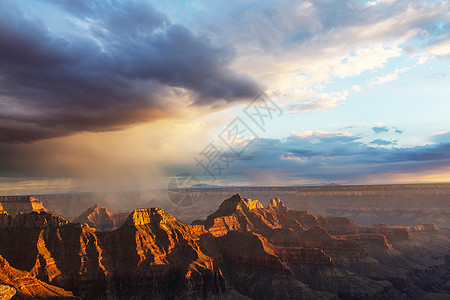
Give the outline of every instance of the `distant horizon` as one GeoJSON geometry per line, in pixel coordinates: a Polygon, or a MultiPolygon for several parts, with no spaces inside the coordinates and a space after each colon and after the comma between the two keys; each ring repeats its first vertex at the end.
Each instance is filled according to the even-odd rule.
{"type": "MultiPolygon", "coordinates": [[[[180,188],[180,190],[200,189],[222,189],[231,188],[235,189],[244,188],[290,188],[313,187],[324,187],[328,188],[337,187],[349,187],[356,186],[360,187],[367,186],[390,186],[425,185],[449,185],[450,187],[450,182],[421,182],[417,183],[394,183],[372,184],[331,184],[317,185],[313,184],[307,185],[265,186],[228,186],[206,187],[202,187],[180,188]]],[[[45,195],[54,195],[77,194],[96,194],[100,195],[105,194],[137,193],[141,192],[156,191],[167,192],[167,188],[153,188],[155,189],[132,190],[110,191],[72,191],[51,193],[42,193],[20,194],[0,194],[0,197],[23,197],[45,195]]]]}

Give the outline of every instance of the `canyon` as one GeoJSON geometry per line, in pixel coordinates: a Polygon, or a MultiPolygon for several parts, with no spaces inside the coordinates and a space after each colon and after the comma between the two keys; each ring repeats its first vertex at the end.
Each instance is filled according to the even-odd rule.
{"type": "MultiPolygon", "coordinates": [[[[290,208],[298,210],[308,210],[311,214],[347,217],[362,225],[371,225],[382,223],[393,225],[417,225],[423,223],[435,223],[441,231],[450,235],[450,184],[391,184],[393,185],[313,186],[266,187],[232,187],[196,189],[199,195],[193,205],[188,207],[178,207],[171,202],[167,195],[167,190],[152,190],[132,192],[112,193],[78,193],[39,195],[39,199],[47,209],[71,220],[79,216],[89,208],[95,205],[105,207],[114,212],[130,213],[133,209],[151,207],[159,207],[169,212],[179,220],[188,223],[212,214],[223,200],[234,194],[240,193],[251,199],[257,199],[266,204],[270,199],[278,197],[290,208]]],[[[187,189],[183,191],[189,193],[192,189],[187,189]]]]}
{"type": "MultiPolygon", "coordinates": [[[[265,206],[260,202],[236,194],[221,201],[211,213],[188,224],[180,221],[167,210],[155,207],[135,209],[129,213],[114,213],[101,206],[91,206],[77,216],[69,219],[53,213],[51,208],[21,204],[27,211],[12,215],[6,208],[0,215],[0,291],[16,299],[41,298],[122,299],[369,299],[420,299],[428,297],[450,297],[448,282],[450,278],[450,239],[434,224],[395,225],[384,223],[365,225],[344,216],[314,215],[306,206],[300,210],[293,209],[281,198],[270,198],[265,206]]],[[[22,198],[23,202],[40,201],[35,198],[22,198]]]]}
{"type": "Polygon", "coordinates": [[[21,212],[42,211],[46,211],[42,203],[37,196],[0,196],[0,211],[7,211],[9,214],[14,216],[21,212]]]}

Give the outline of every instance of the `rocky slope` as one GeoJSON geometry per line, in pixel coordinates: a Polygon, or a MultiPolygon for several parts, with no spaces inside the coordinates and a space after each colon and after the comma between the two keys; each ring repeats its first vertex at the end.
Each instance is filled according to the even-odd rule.
{"type": "Polygon", "coordinates": [[[108,211],[106,208],[95,205],[86,210],[83,214],[73,220],[73,222],[78,223],[87,223],[91,227],[101,231],[111,231],[121,227],[127,218],[130,213],[115,213],[108,211]]]}
{"type": "MultiPolygon", "coordinates": [[[[88,299],[165,299],[169,298],[178,299],[353,299],[417,299],[429,293],[445,293],[450,271],[450,242],[434,225],[422,225],[413,227],[380,225],[374,226],[362,226],[345,217],[324,217],[289,209],[277,198],[271,200],[266,208],[259,202],[236,195],[222,202],[218,209],[204,220],[185,225],[160,208],[134,210],[118,229],[110,231],[95,230],[92,226],[109,230],[118,225],[106,209],[94,206],[77,220],[83,223],[72,222],[48,212],[19,213],[16,217],[5,213],[0,214],[0,253],[4,258],[4,265],[31,278],[52,292],[56,285],[61,291],[58,295],[42,294],[42,297],[66,297],[62,289],[70,291],[76,296],[88,299]]],[[[19,287],[2,278],[0,284],[22,292],[19,287]]]]}
{"type": "Polygon", "coordinates": [[[66,299],[75,298],[72,293],[63,289],[48,284],[37,279],[31,274],[25,271],[21,271],[11,267],[7,261],[0,255],[0,299],[4,300],[11,299],[14,295],[14,299],[44,298],[57,298],[66,299]]]}
{"type": "Polygon", "coordinates": [[[29,272],[44,281],[72,291],[81,298],[102,299],[109,297],[123,299],[131,297],[136,299],[159,298],[169,298],[182,295],[195,297],[205,295],[216,294],[225,295],[232,294],[232,290],[228,291],[219,269],[213,268],[213,262],[211,258],[203,254],[196,243],[198,232],[203,232],[201,227],[181,224],[168,214],[160,209],[135,210],[128,218],[122,227],[113,232],[99,232],[85,224],[72,223],[60,217],[43,212],[35,212],[27,214],[20,214],[14,218],[3,214],[0,223],[0,252],[12,266],[29,272]]]}
{"type": "Polygon", "coordinates": [[[423,223],[435,223],[441,231],[446,232],[450,235],[450,184],[393,184],[395,185],[317,186],[261,187],[240,187],[206,188],[198,189],[201,195],[193,206],[180,208],[174,205],[167,196],[167,190],[152,190],[136,192],[116,193],[75,193],[44,195],[39,195],[39,199],[45,207],[53,212],[71,219],[78,217],[90,207],[96,204],[116,212],[127,212],[133,209],[145,207],[159,207],[171,212],[177,219],[189,223],[197,219],[202,218],[214,212],[223,200],[236,193],[242,193],[251,198],[260,200],[265,203],[274,197],[280,197],[286,205],[292,209],[301,210],[306,210],[315,215],[345,216],[362,225],[370,226],[374,224],[383,223],[395,225],[415,225],[423,223]]]}
{"type": "Polygon", "coordinates": [[[9,214],[14,216],[21,212],[42,211],[46,211],[43,205],[39,200],[37,196],[0,196],[0,211],[5,211],[9,214]]]}
{"type": "Polygon", "coordinates": [[[380,223],[395,225],[415,225],[425,223],[434,223],[450,237],[450,184],[393,184],[395,185],[313,186],[267,187],[240,187],[206,188],[199,189],[200,196],[195,204],[190,207],[179,208],[172,203],[168,197],[166,190],[152,190],[136,192],[116,193],[74,193],[47,195],[39,195],[39,199],[48,210],[71,219],[76,218],[90,207],[96,204],[107,208],[115,212],[127,212],[133,209],[145,207],[159,207],[168,211],[179,220],[190,223],[194,220],[202,218],[214,212],[223,200],[236,193],[243,193],[247,197],[260,200],[265,203],[274,197],[280,197],[289,208],[297,210],[308,210],[310,214],[347,217],[362,225],[369,226],[380,223]]]}
{"type": "Polygon", "coordinates": [[[230,234],[235,231],[250,232],[258,234],[266,239],[265,248],[273,252],[293,273],[295,279],[307,284],[313,289],[331,292],[343,298],[361,298],[382,297],[399,299],[406,298],[416,298],[425,293],[427,285],[436,290],[443,284],[442,279],[449,274],[444,259],[445,255],[450,253],[450,241],[432,225],[424,225],[412,227],[395,227],[384,225],[369,227],[360,226],[346,217],[317,217],[305,211],[290,210],[278,199],[271,199],[266,210],[260,203],[235,195],[221,204],[218,210],[203,221],[195,221],[194,224],[204,225],[211,234],[218,237],[230,234]]]}

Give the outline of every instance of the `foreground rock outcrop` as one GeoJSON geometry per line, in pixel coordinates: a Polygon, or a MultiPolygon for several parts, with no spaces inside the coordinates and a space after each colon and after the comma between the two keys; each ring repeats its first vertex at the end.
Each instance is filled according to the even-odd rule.
{"type": "Polygon", "coordinates": [[[362,226],[345,217],[314,216],[306,211],[291,210],[278,198],[271,199],[266,208],[258,201],[235,195],[222,203],[216,211],[203,220],[196,221],[191,225],[183,224],[161,208],[135,209],[118,228],[111,213],[97,205],[91,208],[77,220],[82,223],[71,222],[59,216],[44,211],[23,213],[13,216],[6,213],[0,214],[0,253],[6,274],[22,274],[20,278],[29,278],[42,294],[33,294],[7,277],[0,277],[0,284],[31,297],[69,297],[73,295],[88,299],[210,299],[373,299],[418,299],[430,293],[445,294],[450,271],[450,241],[433,225],[423,225],[411,227],[386,225],[362,226]]]}
{"type": "Polygon", "coordinates": [[[6,260],[0,255],[0,299],[5,300],[10,299],[15,295],[14,299],[43,298],[57,298],[66,299],[75,298],[72,293],[61,288],[50,285],[37,279],[31,274],[28,272],[19,270],[12,268],[6,260]]]}
{"type": "Polygon", "coordinates": [[[15,294],[16,296],[16,290],[15,288],[11,286],[5,285],[1,284],[3,285],[0,285],[0,299],[7,300],[11,299],[15,294]]]}

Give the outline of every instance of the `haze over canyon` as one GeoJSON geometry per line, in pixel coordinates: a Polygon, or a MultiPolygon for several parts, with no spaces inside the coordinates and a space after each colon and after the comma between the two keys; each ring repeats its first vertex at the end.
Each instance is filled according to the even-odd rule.
{"type": "MultiPolygon", "coordinates": [[[[111,195],[87,194],[0,197],[3,211],[0,215],[1,293],[15,295],[13,299],[40,298],[124,299],[317,299],[438,299],[450,296],[450,234],[447,202],[450,185],[398,185],[394,186],[348,186],[261,188],[241,188],[242,192],[268,197],[269,193],[286,196],[286,202],[317,211],[321,209],[332,212],[333,216],[315,215],[306,210],[290,209],[281,198],[271,198],[264,206],[260,201],[243,198],[239,193],[222,201],[213,200],[240,188],[203,189],[203,199],[195,204],[198,220],[183,224],[171,215],[181,208],[164,210],[156,207],[138,208],[129,212],[112,212],[98,205],[89,206],[91,201],[102,200],[107,203],[111,195]],[[87,209],[78,216],[63,217],[52,213],[45,204],[64,212],[75,206],[87,209]],[[339,213],[354,215],[372,225],[362,225],[339,213]],[[430,197],[428,207],[418,207],[419,198],[430,197]],[[442,228],[430,223],[432,219],[436,220],[442,228]],[[432,204],[444,208],[439,211],[432,204]],[[368,195],[380,200],[374,202],[368,195]],[[211,210],[209,215],[201,213],[211,210]]],[[[128,193],[121,196],[132,198],[128,193]]]]}

